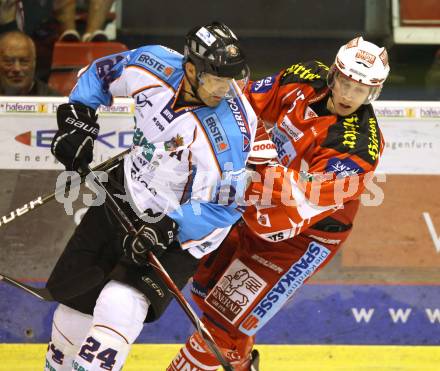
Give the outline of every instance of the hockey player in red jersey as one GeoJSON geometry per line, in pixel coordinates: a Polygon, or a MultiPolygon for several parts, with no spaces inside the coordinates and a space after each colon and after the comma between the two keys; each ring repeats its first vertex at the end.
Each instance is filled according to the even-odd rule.
{"type": "MultiPolygon", "coordinates": [[[[383,140],[371,103],[378,97],[389,72],[389,64],[386,50],[357,37],[340,48],[330,69],[318,61],[296,64],[276,74],[248,85],[247,92],[251,104],[268,131],[277,153],[277,161],[269,161],[267,140],[262,142],[256,138],[253,155],[249,161],[257,171],[247,193],[249,204],[243,216],[219,249],[201,261],[194,279],[192,291],[195,300],[204,313],[203,320],[218,344],[237,370],[258,370],[258,353],[253,349],[255,333],[267,323],[308,279],[331,260],[350,233],[359,204],[359,197],[377,166],[383,147],[383,140]],[[266,156],[257,154],[262,149],[266,150],[266,156]]],[[[188,370],[217,370],[219,364],[195,331],[168,367],[167,371],[188,370]]],[[[263,134],[261,125],[258,132],[263,134]]]]}

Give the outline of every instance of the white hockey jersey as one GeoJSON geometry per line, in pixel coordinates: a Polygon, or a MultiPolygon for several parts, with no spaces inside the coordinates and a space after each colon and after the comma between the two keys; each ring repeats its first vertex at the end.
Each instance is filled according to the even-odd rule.
{"type": "Polygon", "coordinates": [[[217,107],[197,106],[175,106],[183,81],[182,55],[162,46],[146,46],[137,49],[99,59],[84,70],[70,96],[70,101],[84,104],[95,109],[100,105],[111,106],[113,97],[133,97],[135,102],[135,129],[131,154],[124,159],[126,192],[138,212],[150,208],[167,214],[179,224],[179,238],[183,248],[188,249],[195,257],[201,257],[216,248],[226,235],[230,226],[241,217],[241,211],[234,199],[235,193],[242,194],[245,188],[240,181],[256,130],[256,117],[248,101],[237,87],[234,97],[224,99],[217,107]],[[227,184],[228,195],[224,197],[222,185],[227,184]]]}

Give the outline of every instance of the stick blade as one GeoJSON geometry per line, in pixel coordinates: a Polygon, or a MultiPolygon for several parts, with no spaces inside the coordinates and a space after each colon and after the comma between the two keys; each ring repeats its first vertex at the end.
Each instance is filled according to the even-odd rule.
{"type": "Polygon", "coordinates": [[[90,267],[90,268],[54,286],[41,288],[32,286],[4,274],[0,273],[0,281],[19,289],[38,298],[38,299],[46,301],[60,301],[69,300],[81,295],[104,281],[105,277],[104,271],[98,267],[90,267]]]}
{"type": "Polygon", "coordinates": [[[5,283],[22,290],[36,297],[41,300],[48,301],[54,301],[54,299],[51,294],[49,290],[46,288],[40,288],[29,285],[22,282],[6,275],[2,274],[0,274],[0,281],[3,281],[5,283]]]}

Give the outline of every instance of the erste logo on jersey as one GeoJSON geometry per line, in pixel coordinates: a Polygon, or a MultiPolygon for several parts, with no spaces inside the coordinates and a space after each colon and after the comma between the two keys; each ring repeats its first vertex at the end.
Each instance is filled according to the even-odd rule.
{"type": "Polygon", "coordinates": [[[230,108],[242,135],[243,142],[243,146],[242,148],[243,152],[249,152],[250,148],[251,136],[249,126],[243,114],[245,112],[238,99],[231,98],[226,100],[230,108]]]}
{"type": "Polygon", "coordinates": [[[271,138],[276,147],[279,162],[284,166],[289,166],[296,156],[296,151],[287,135],[280,130],[276,125],[271,133],[271,138]]]}
{"type": "Polygon", "coordinates": [[[140,65],[153,72],[157,74],[166,80],[169,79],[174,72],[174,68],[156,56],[150,53],[142,53],[133,63],[140,65]]]}
{"type": "Polygon", "coordinates": [[[236,259],[213,288],[205,299],[205,302],[229,322],[232,323],[236,322],[240,317],[251,305],[267,285],[265,281],[251,269],[240,261],[236,259]]]}
{"type": "Polygon", "coordinates": [[[214,149],[217,154],[219,154],[229,150],[230,146],[225,132],[216,114],[214,113],[203,119],[204,124],[207,128],[207,132],[214,146],[214,149]]]}
{"type": "Polygon", "coordinates": [[[354,175],[363,173],[364,169],[355,162],[349,158],[344,159],[334,158],[330,158],[327,163],[325,170],[327,172],[335,174],[337,178],[342,178],[354,175]]]}
{"type": "Polygon", "coordinates": [[[311,242],[305,254],[296,262],[288,270],[273,287],[254,308],[254,309],[243,321],[240,325],[239,330],[249,336],[253,335],[278,312],[281,308],[314,272],[327,258],[330,254],[330,250],[324,246],[315,242],[311,242]]]}
{"type": "Polygon", "coordinates": [[[273,75],[268,77],[267,77],[257,81],[253,82],[251,88],[251,92],[255,92],[262,93],[269,91],[273,85],[275,81],[275,76],[277,75],[273,75]]]}

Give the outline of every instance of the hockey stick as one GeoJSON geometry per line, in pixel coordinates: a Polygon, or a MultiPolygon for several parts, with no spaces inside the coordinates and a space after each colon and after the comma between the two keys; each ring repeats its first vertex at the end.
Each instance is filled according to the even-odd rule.
{"type": "Polygon", "coordinates": [[[47,288],[39,288],[31,286],[2,274],[0,274],[0,281],[2,281],[14,287],[21,289],[38,298],[45,301],[54,301],[54,300],[51,294],[47,288]]]}
{"type": "MultiPolygon", "coordinates": [[[[13,221],[18,217],[23,215],[44,205],[55,198],[57,194],[65,192],[66,187],[70,186],[71,182],[67,182],[65,186],[62,186],[56,189],[54,193],[47,195],[39,197],[10,212],[9,214],[5,215],[0,218],[0,227],[13,221]]],[[[129,153],[130,149],[128,149],[100,164],[93,168],[94,171],[105,171],[111,168],[117,164],[122,160],[125,155],[129,153]]],[[[86,177],[86,174],[81,176],[80,184],[83,183],[86,177]]]]}
{"type": "MultiPolygon", "coordinates": [[[[0,274],[0,281],[25,291],[38,298],[45,301],[54,301],[60,298],[67,300],[84,293],[89,288],[99,284],[104,279],[104,272],[97,267],[92,267],[80,273],[72,279],[52,287],[50,291],[46,288],[40,288],[32,286],[1,273],[0,274]],[[77,281],[86,278],[88,285],[77,285],[77,281]]],[[[54,193],[45,196],[41,196],[10,213],[9,220],[4,215],[1,219],[0,226],[13,221],[16,217],[20,216],[45,204],[55,198],[57,194],[65,191],[65,187],[69,187],[69,181],[65,186],[57,188],[54,193]]],[[[129,151],[129,148],[121,153],[96,166],[93,171],[105,171],[110,169],[119,163],[129,151]]],[[[81,183],[85,181],[86,174],[81,177],[81,183]]]]}
{"type": "Polygon", "coordinates": [[[51,287],[49,291],[48,287],[40,288],[26,284],[18,280],[1,273],[0,274],[0,281],[22,290],[44,301],[54,301],[69,300],[81,295],[87,291],[92,287],[99,285],[104,280],[105,276],[104,272],[99,267],[93,266],[79,273],[65,281],[51,287]],[[87,284],[78,284],[78,281],[86,281],[87,284]]]}
{"type": "MultiPolygon", "coordinates": [[[[149,264],[154,268],[175,298],[183,310],[187,315],[197,330],[200,334],[211,351],[216,357],[226,371],[233,371],[233,368],[220,351],[210,333],[198,317],[179,289],[175,284],[165,269],[155,255],[150,250],[148,253],[149,264]]],[[[123,228],[128,234],[135,235],[137,231],[133,224],[125,213],[116,202],[113,197],[103,185],[99,178],[92,169],[88,168],[88,170],[93,176],[95,181],[100,187],[104,189],[108,203],[110,209],[123,228]]],[[[145,238],[140,234],[141,241],[145,238]]]]}

